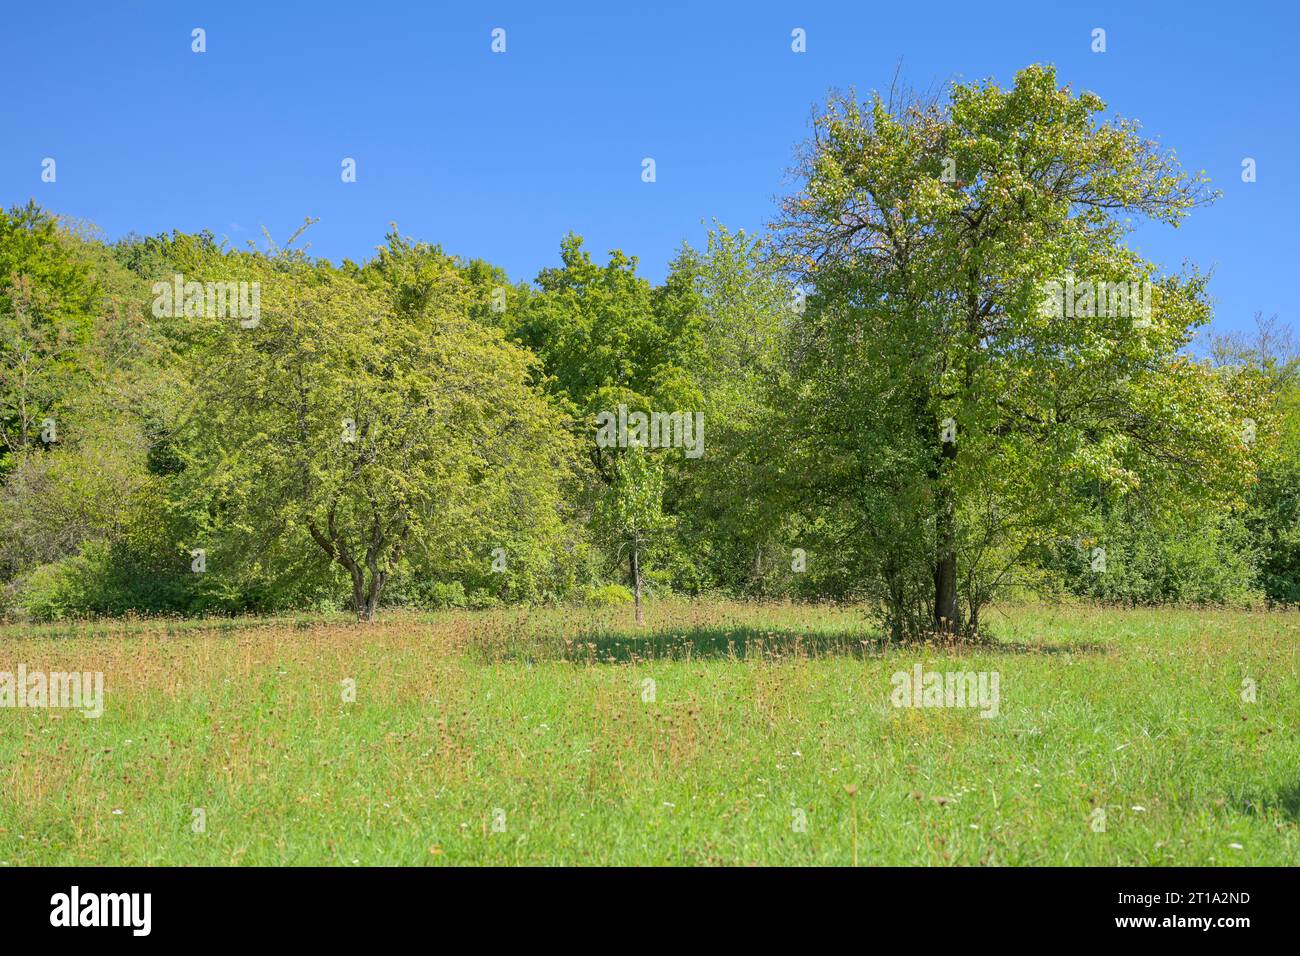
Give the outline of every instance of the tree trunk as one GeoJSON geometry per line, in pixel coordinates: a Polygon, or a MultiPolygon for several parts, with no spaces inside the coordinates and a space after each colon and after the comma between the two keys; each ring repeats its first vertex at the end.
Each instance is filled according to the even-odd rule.
{"type": "Polygon", "coordinates": [[[359,620],[369,623],[375,621],[380,598],[385,582],[385,572],[372,573],[370,585],[364,602],[363,611],[359,616],[359,620]]]}
{"type": "MultiPolygon", "coordinates": [[[[941,486],[938,509],[936,516],[936,553],[934,569],[935,596],[934,601],[934,625],[941,632],[954,632],[960,627],[957,588],[957,558],[955,548],[955,507],[950,494],[941,486]]],[[[957,450],[955,441],[942,442],[942,457],[949,463],[956,459],[957,450]]]]}
{"type": "Polygon", "coordinates": [[[376,619],[380,597],[386,581],[386,572],[381,570],[378,565],[374,547],[366,555],[366,566],[370,573],[370,579],[362,611],[359,611],[359,619],[366,622],[372,622],[376,619]]]}
{"type": "Polygon", "coordinates": [[[339,539],[335,531],[333,510],[331,510],[328,526],[328,535],[321,530],[315,522],[308,520],[308,527],[313,538],[328,556],[348,571],[352,582],[352,592],[353,608],[359,622],[368,623],[375,620],[379,601],[386,579],[386,573],[378,570],[373,547],[367,555],[366,561],[371,573],[369,586],[367,587],[365,569],[351,554],[339,539]]]}
{"type": "Polygon", "coordinates": [[[947,546],[941,545],[935,568],[935,625],[940,631],[947,632],[955,631],[959,626],[957,590],[957,564],[956,557],[949,542],[947,546]]]}
{"type": "Polygon", "coordinates": [[[365,621],[366,595],[364,573],[354,561],[345,564],[352,578],[353,604],[358,621],[365,621]]]}
{"type": "Polygon", "coordinates": [[[634,539],[631,551],[631,563],[634,588],[635,619],[637,625],[643,625],[643,615],[641,601],[641,580],[639,568],[639,541],[634,539]]]}

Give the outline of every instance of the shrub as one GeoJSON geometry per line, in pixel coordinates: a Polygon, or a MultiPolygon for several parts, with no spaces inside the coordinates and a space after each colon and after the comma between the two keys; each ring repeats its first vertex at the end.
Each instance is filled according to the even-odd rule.
{"type": "Polygon", "coordinates": [[[468,606],[468,599],[463,584],[457,580],[449,582],[434,582],[425,589],[425,596],[428,606],[436,608],[464,608],[468,606]]]}
{"type": "Polygon", "coordinates": [[[631,590],[620,584],[607,584],[602,586],[589,588],[583,592],[582,600],[585,605],[595,607],[610,607],[628,604],[634,600],[634,596],[631,590]]]}
{"type": "Polygon", "coordinates": [[[75,616],[82,616],[108,610],[112,574],[111,549],[103,542],[94,541],[86,543],[78,554],[38,566],[17,582],[15,606],[22,616],[39,622],[49,622],[75,616]]]}

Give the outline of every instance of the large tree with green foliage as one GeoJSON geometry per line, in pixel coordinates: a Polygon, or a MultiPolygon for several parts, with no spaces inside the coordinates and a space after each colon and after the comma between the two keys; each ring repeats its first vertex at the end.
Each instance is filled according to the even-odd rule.
{"type": "Polygon", "coordinates": [[[230,553],[212,552],[208,562],[249,561],[274,541],[306,541],[346,572],[358,618],[373,620],[385,587],[399,569],[447,549],[471,550],[486,572],[498,547],[508,569],[515,540],[558,538],[564,509],[561,491],[573,462],[564,419],[532,385],[533,358],[469,317],[466,285],[452,261],[431,249],[394,238],[372,268],[351,274],[298,262],[245,257],[243,277],[261,282],[261,318],[252,329],[221,317],[204,318],[193,370],[197,401],[186,446],[194,491],[220,504],[221,527],[211,529],[230,553]]]}
{"type": "Polygon", "coordinates": [[[1239,410],[1218,375],[1179,353],[1209,314],[1201,275],[1162,276],[1124,243],[1133,219],[1145,217],[1174,226],[1206,196],[1202,177],[1188,175],[1128,120],[1100,120],[1104,105],[1096,95],[1059,88],[1051,67],[1022,70],[1009,90],[990,82],[954,86],[946,103],[834,97],[818,119],[802,167],[804,189],[785,200],[779,225],[785,261],[814,289],[796,340],[797,383],[782,403],[797,419],[792,450],[815,502],[839,531],[826,545],[861,556],[861,574],[885,601],[895,635],[911,630],[977,628],[980,607],[1049,539],[1084,532],[1099,498],[1138,494],[1166,509],[1233,500],[1249,470],[1239,410]],[[1072,282],[1154,284],[1151,320],[1080,302],[1065,310],[1045,308],[1045,291],[1072,282]]]}
{"type": "MultiPolygon", "coordinates": [[[[633,507],[639,494],[629,482],[620,461],[628,450],[618,445],[603,447],[596,439],[598,414],[615,413],[621,404],[634,412],[690,412],[701,408],[701,393],[694,376],[697,340],[698,298],[689,277],[680,276],[656,288],[636,273],[636,259],[614,249],[605,265],[596,264],[578,236],[570,234],[561,244],[561,266],[541,270],[535,291],[525,295],[513,291],[501,324],[513,339],[540,357],[544,388],[573,416],[575,434],[591,466],[577,502],[580,515],[609,517],[611,508],[633,507]]],[[[611,568],[627,572],[629,581],[637,591],[647,574],[648,557],[665,568],[665,576],[689,576],[689,561],[668,532],[641,538],[634,552],[637,566],[634,573],[623,532],[609,534],[609,523],[602,518],[595,522],[611,568]]],[[[671,489],[679,472],[690,471],[680,451],[654,450],[648,467],[659,477],[660,499],[667,518],[673,510],[671,489]]]]}
{"type": "Polygon", "coordinates": [[[671,529],[672,519],[663,512],[665,473],[664,456],[655,454],[642,447],[631,447],[613,460],[614,479],[604,490],[597,504],[593,523],[613,546],[616,560],[626,558],[633,589],[635,618],[637,625],[643,623],[642,601],[643,591],[642,564],[647,547],[658,537],[671,529]]]}
{"type": "Polygon", "coordinates": [[[54,216],[31,204],[0,212],[0,479],[34,448],[57,443],[59,417],[85,356],[81,353],[90,338],[100,291],[86,261],[74,248],[75,240],[60,229],[54,216]]]}
{"type": "Polygon", "coordinates": [[[792,549],[800,545],[791,498],[799,489],[787,485],[775,429],[776,419],[769,402],[789,372],[783,349],[792,321],[803,307],[803,290],[793,287],[781,273],[765,239],[716,224],[702,249],[684,246],[672,264],[665,288],[681,301],[688,302],[694,320],[687,324],[690,381],[708,421],[708,453],[676,470],[668,492],[672,509],[680,515],[678,538],[699,567],[698,580],[703,584],[759,595],[789,588],[792,549]]]}

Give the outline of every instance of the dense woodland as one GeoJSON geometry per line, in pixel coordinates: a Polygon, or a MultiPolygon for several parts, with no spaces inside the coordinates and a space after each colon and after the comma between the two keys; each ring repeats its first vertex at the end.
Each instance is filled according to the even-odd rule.
{"type": "Polygon", "coordinates": [[[714,226],[703,249],[684,245],[658,286],[638,275],[636,258],[618,250],[595,256],[576,234],[561,239],[558,262],[528,282],[392,230],[369,261],[333,263],[309,255],[310,225],[290,239],[237,249],[205,232],[102,239],[94,228],[30,202],[0,213],[0,612],[14,618],[350,609],[366,620],[389,607],[479,607],[511,602],[619,603],[705,593],[866,602],[894,637],[980,628],[980,610],[1001,596],[1068,593],[1114,602],[1292,603],[1300,597],[1300,392],[1289,334],[1274,321],[1256,321],[1257,335],[1214,336],[1206,275],[1158,272],[1124,242],[1134,219],[1176,224],[1215,193],[1124,121],[1103,121],[1098,98],[1062,89],[1050,68],[1030,67],[1010,86],[956,85],[943,100],[830,98],[801,154],[798,185],[761,236],[714,226]],[[1045,315],[1041,290],[1070,276],[1149,283],[1154,301],[1149,323],[1086,308],[1045,315]],[[701,455],[668,441],[637,443],[635,412],[703,416],[701,455]],[[634,425],[631,442],[597,442],[597,420],[624,407],[634,425]],[[214,295],[212,283],[257,284],[256,316],[237,292],[214,295]]]}

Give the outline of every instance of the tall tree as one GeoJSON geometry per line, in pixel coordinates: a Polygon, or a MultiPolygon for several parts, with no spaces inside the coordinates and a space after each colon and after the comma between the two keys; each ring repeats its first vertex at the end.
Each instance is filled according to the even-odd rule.
{"type": "Polygon", "coordinates": [[[989,83],[954,85],[945,104],[833,98],[817,121],[802,167],[804,188],[784,202],[779,228],[786,261],[814,289],[798,340],[804,390],[790,398],[804,422],[802,451],[820,489],[831,488],[850,509],[844,527],[890,527],[908,543],[878,568],[895,627],[920,618],[915,609],[923,600],[931,626],[944,631],[978,627],[978,610],[1036,546],[1053,535],[1075,533],[1086,518],[1087,489],[1109,495],[1146,494],[1178,500],[1231,499],[1249,473],[1247,445],[1239,438],[1241,413],[1213,371],[1180,355],[1193,329],[1209,319],[1203,276],[1161,276],[1124,243],[1135,217],[1176,225],[1193,207],[1210,199],[1201,176],[1187,175],[1129,120],[1100,121],[1104,105],[1096,95],[1058,88],[1053,69],[1035,65],[1020,72],[1010,90],[989,83]],[[1136,303],[1111,292],[1140,290],[1136,303]],[[921,569],[929,580],[928,595],[917,586],[921,569]]]}
{"type": "Polygon", "coordinates": [[[800,490],[785,485],[780,456],[771,453],[780,444],[773,432],[777,419],[770,402],[787,371],[782,348],[794,318],[803,307],[803,290],[792,286],[780,272],[765,239],[716,224],[701,250],[685,245],[673,263],[662,296],[681,301],[680,311],[693,317],[685,326],[690,340],[688,372],[708,421],[708,453],[671,471],[668,495],[672,508],[681,518],[677,529],[684,548],[703,568],[708,583],[757,594],[789,586],[792,549],[800,543],[790,525],[790,496],[800,490]]]}
{"type": "Polygon", "coordinates": [[[506,511],[541,534],[556,533],[562,508],[561,487],[573,459],[563,418],[530,383],[534,362],[528,354],[467,317],[466,289],[454,265],[425,249],[391,244],[373,279],[315,266],[248,261],[246,276],[261,281],[261,319],[251,329],[219,316],[204,320],[211,343],[198,353],[194,376],[201,392],[189,450],[204,493],[226,503],[228,532],[245,531],[248,537],[307,538],[347,573],[358,619],[374,619],[386,585],[411,554],[450,545],[476,547],[485,568],[493,559],[506,511]]]}
{"type": "Polygon", "coordinates": [[[633,589],[636,624],[643,623],[642,599],[643,593],[643,560],[647,548],[658,536],[671,528],[672,519],[663,513],[664,477],[665,465],[662,455],[655,455],[641,447],[631,447],[613,461],[614,478],[602,494],[595,516],[596,523],[616,545],[616,553],[627,560],[633,589]]]}
{"type": "Polygon", "coordinates": [[[0,212],[0,478],[33,448],[57,443],[59,414],[79,375],[81,351],[90,339],[100,290],[84,259],[71,248],[72,240],[61,231],[55,218],[32,203],[0,212]]]}

